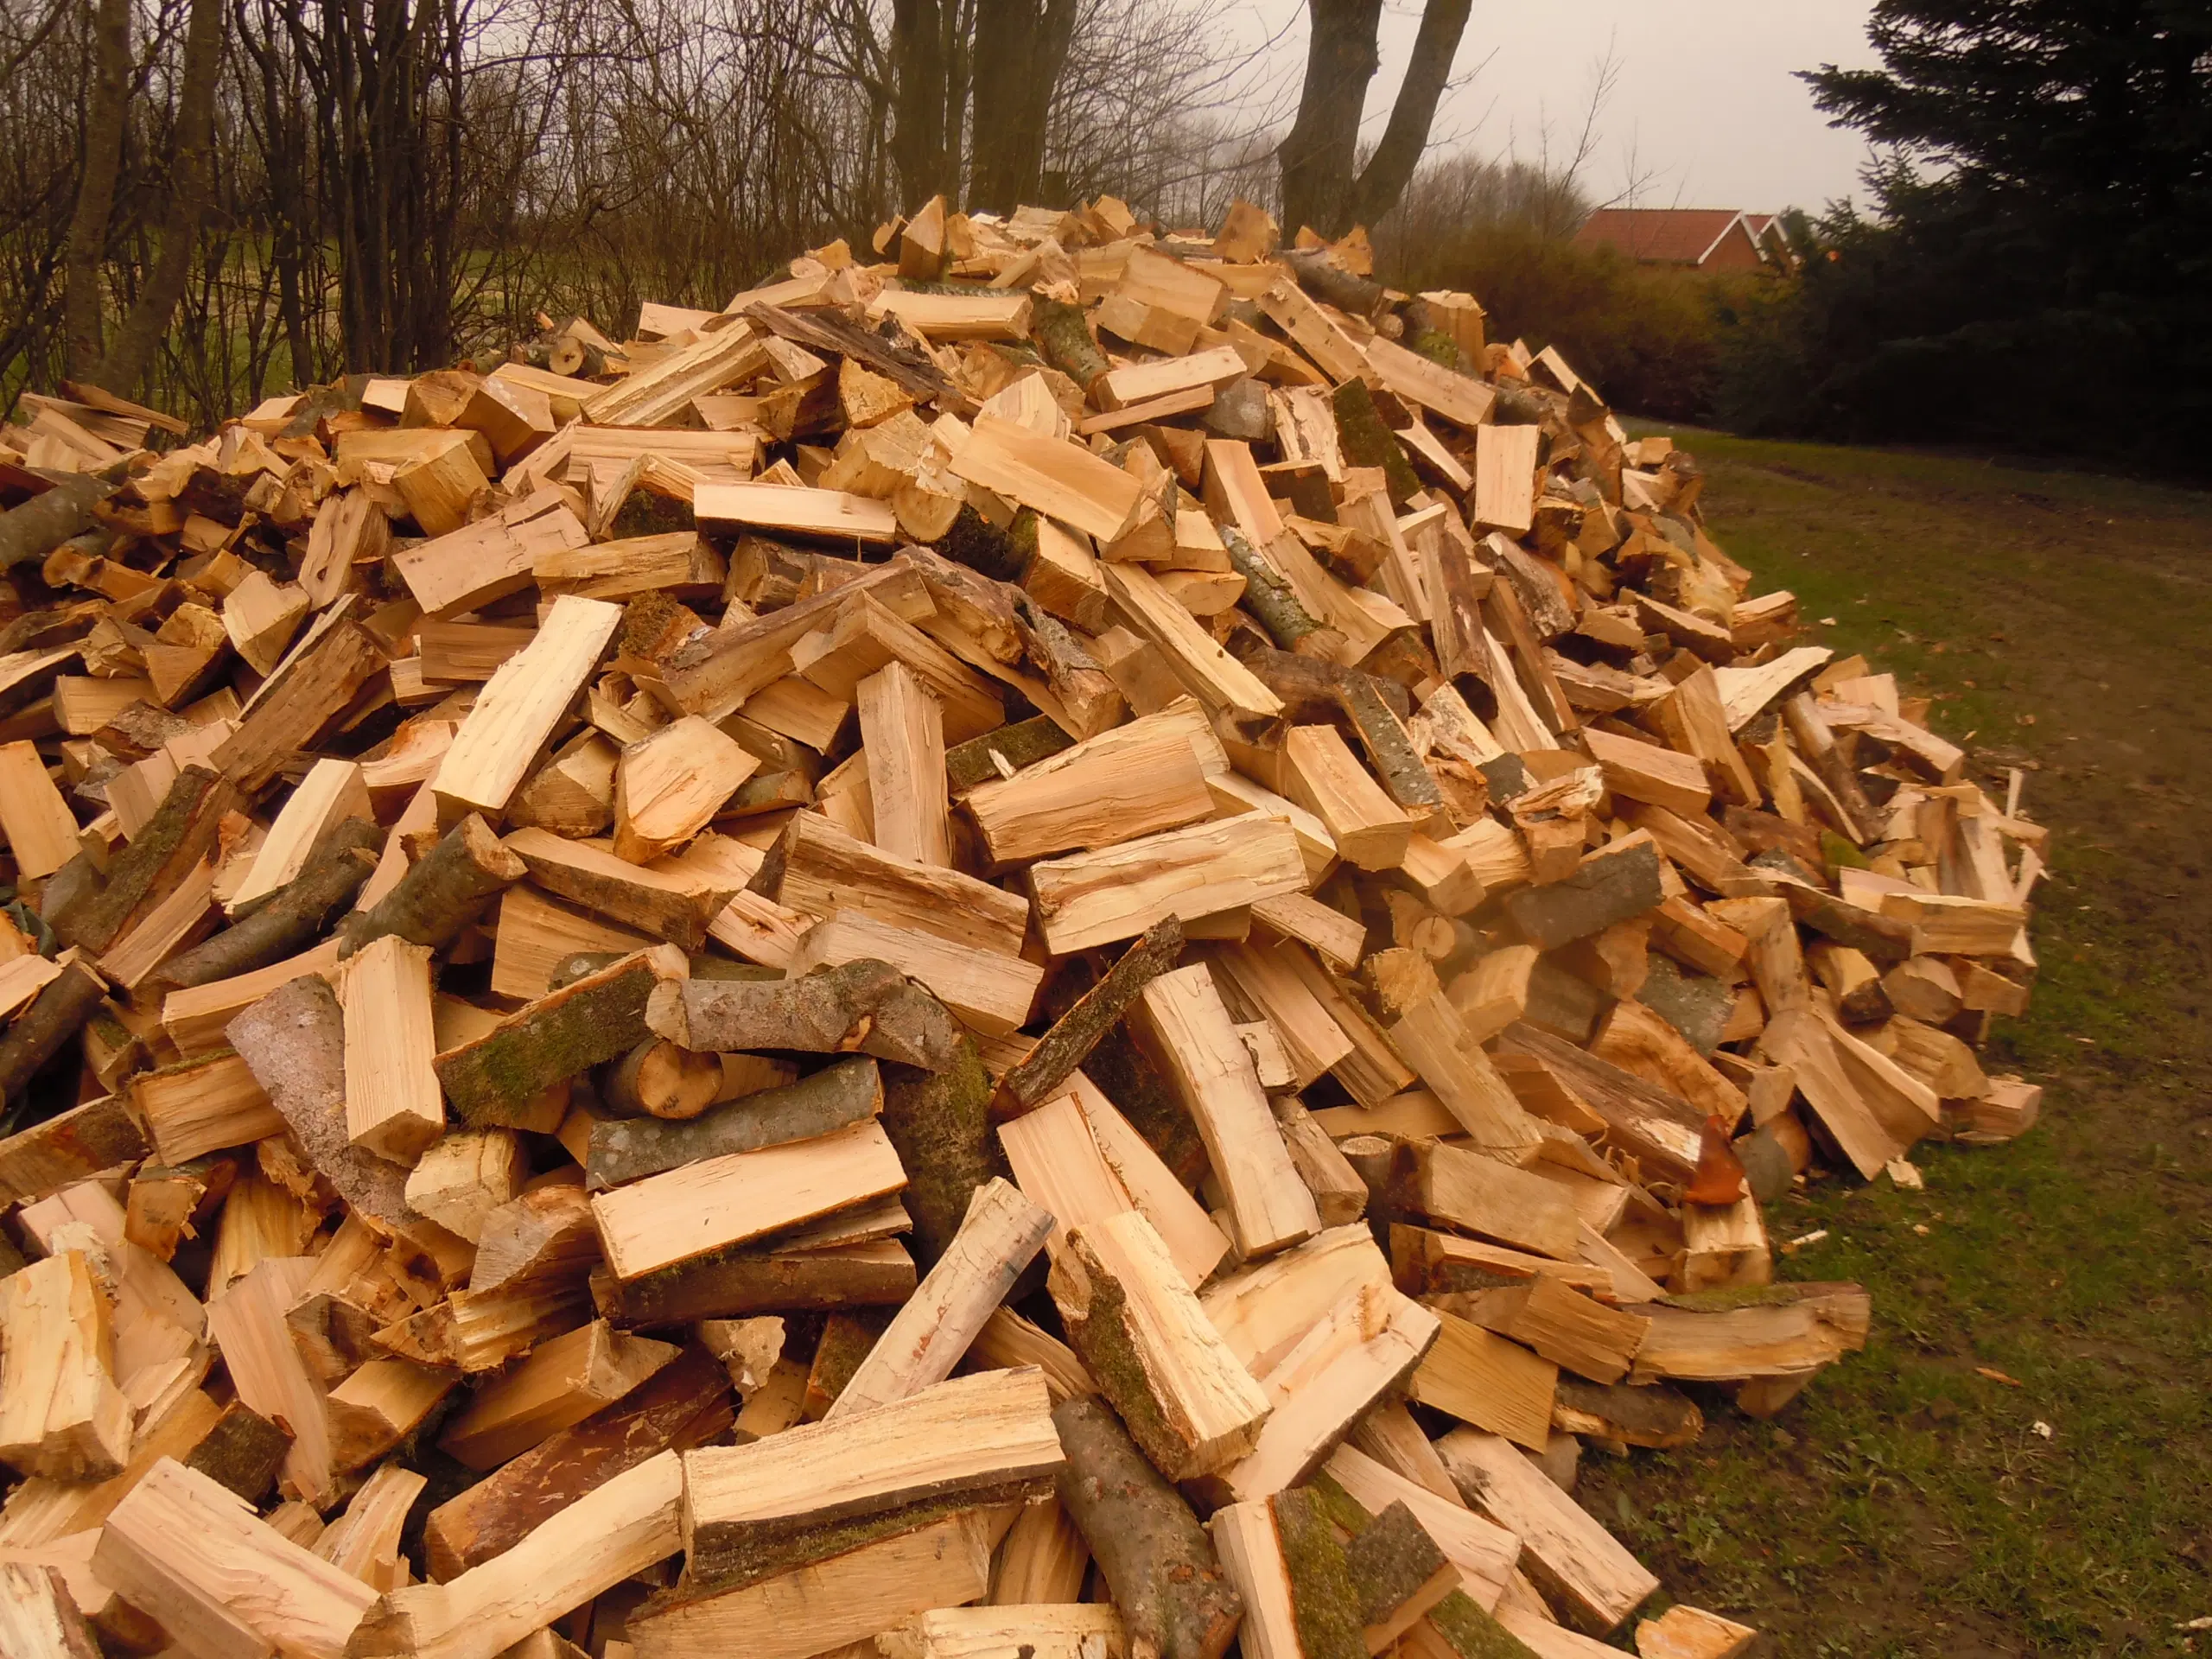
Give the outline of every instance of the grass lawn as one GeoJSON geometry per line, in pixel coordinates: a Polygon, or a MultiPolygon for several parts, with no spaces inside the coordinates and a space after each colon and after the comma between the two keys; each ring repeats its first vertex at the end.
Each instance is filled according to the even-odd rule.
{"type": "Polygon", "coordinates": [[[2005,1148],[1918,1148],[1924,1192],[1827,1179],[1769,1213],[1777,1243],[1825,1228],[1828,1237],[1781,1260],[1784,1277],[1863,1281],[1873,1294],[1873,1339],[1770,1423],[1752,1422],[1712,1400],[1703,1442],[1675,1454],[1585,1458],[1580,1497],[1662,1577],[1668,1593],[1765,1627],[1775,1653],[1795,1656],[2212,1654],[2212,1634],[2176,1628],[2212,1614],[2212,1342],[2205,1290],[2212,1264],[2212,1045],[2204,1020],[2212,901],[2204,836],[2212,779],[2207,665],[2212,662],[2212,496],[1925,455],[1739,440],[1682,433],[1708,474],[1704,507],[1719,543],[1761,580],[1796,592],[1811,639],[1872,658],[1936,699],[1937,728],[1967,745],[1984,781],[2026,767],[2025,810],[2054,829],[2053,871],[2037,894],[2040,977],[2030,1015],[2001,1024],[1984,1063],[2045,1085],[2044,1124],[2005,1148]]]}

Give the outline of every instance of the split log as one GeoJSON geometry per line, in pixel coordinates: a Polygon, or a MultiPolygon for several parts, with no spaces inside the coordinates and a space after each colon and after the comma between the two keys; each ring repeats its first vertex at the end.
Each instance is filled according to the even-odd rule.
{"type": "Polygon", "coordinates": [[[5,1372],[0,1378],[0,1460],[24,1474],[66,1481],[99,1480],[120,1471],[130,1452],[131,1408],[110,1374],[112,1340],[110,1307],[84,1252],[72,1249],[31,1263],[0,1281],[0,1350],[4,1350],[5,1372]]]}
{"type": "Polygon", "coordinates": [[[1271,1407],[1265,1395],[1206,1319],[1150,1222],[1132,1211],[1071,1230],[1047,1281],[1071,1343],[1152,1462],[1173,1480],[1218,1472],[1252,1451],[1271,1407]]]}
{"type": "Polygon", "coordinates": [[[847,1383],[824,1419],[832,1421],[906,1398],[948,1377],[991,1313],[1001,1306],[1053,1229],[1053,1217],[1030,1202],[1011,1183],[995,1179],[976,1190],[959,1230],[847,1383]]]}
{"type": "Polygon", "coordinates": [[[684,1535],[690,1577],[727,1588],[830,1556],[954,1510],[1020,1499],[1048,1489],[1065,1461],[1041,1372],[989,1371],[941,1382],[869,1413],[828,1420],[738,1446],[702,1448],[684,1453],[684,1535]]]}
{"type": "Polygon", "coordinates": [[[352,905],[375,869],[385,842],[385,832],[371,821],[350,817],[332,826],[317,842],[299,874],[270,895],[244,920],[164,962],[148,982],[155,988],[187,989],[252,972],[310,947],[327,931],[333,920],[352,905]]]}
{"type": "Polygon", "coordinates": [[[1173,967],[1183,947],[1184,931],[1181,918],[1172,912],[1148,927],[1089,991],[1085,992],[1000,1079],[992,1099],[992,1116],[1001,1121],[1020,1115],[1057,1094],[1070,1075],[1086,1060],[1101,1039],[1117,1023],[1149,982],[1173,967]]]}

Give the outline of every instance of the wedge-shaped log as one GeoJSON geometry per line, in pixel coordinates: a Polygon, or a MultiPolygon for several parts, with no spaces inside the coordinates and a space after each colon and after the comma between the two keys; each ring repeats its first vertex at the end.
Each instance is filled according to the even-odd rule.
{"type": "Polygon", "coordinates": [[[526,866],[533,882],[562,899],[626,925],[640,928],[687,952],[698,950],[710,925],[741,888],[739,883],[720,886],[675,869],[644,868],[599,846],[567,838],[539,827],[512,831],[502,843],[526,866]]]}
{"type": "Polygon", "coordinates": [[[1393,1158],[1390,1201],[1402,1211],[1417,1214],[1508,1246],[1564,1261],[1577,1260],[1579,1238],[1574,1207],[1562,1185],[1495,1160],[1432,1141],[1401,1142],[1393,1158]]]}
{"type": "Polygon", "coordinates": [[[1516,1444],[1541,1452],[1548,1443],[1558,1365],[1457,1316],[1443,1313],[1437,1340],[1414,1376],[1409,1391],[1414,1400],[1510,1438],[1516,1444]]]}
{"type": "Polygon", "coordinates": [[[1065,1461],[1042,1371],[1026,1368],[979,1373],[938,1383],[893,1404],[797,1428],[740,1446],[704,1447],[684,1453],[683,1541],[690,1578],[710,1583],[752,1580],[849,1549],[888,1529],[909,1530],[918,1505],[937,1513],[1022,1498],[1048,1488],[1065,1461]]]}
{"type": "Polygon", "coordinates": [[[433,1065],[435,1049],[431,1010],[431,951],[389,934],[375,940],[349,960],[342,978],[340,995],[346,1035],[346,1129],[351,1143],[395,1162],[410,1163],[444,1131],[444,1104],[433,1065]]]}
{"type": "Polygon", "coordinates": [[[101,1479],[120,1471],[131,1452],[131,1407],[110,1374],[113,1345],[109,1304],[94,1280],[85,1253],[72,1249],[36,1261],[0,1282],[0,1462],[24,1473],[66,1481],[101,1479]]]}
{"type": "Polygon", "coordinates": [[[677,1357],[677,1345],[618,1332],[601,1319],[538,1346],[522,1363],[477,1393],[467,1408],[448,1422],[438,1444],[467,1467],[485,1471],[505,1462],[625,1395],[677,1357]]]}
{"type": "Polygon", "coordinates": [[[959,944],[914,929],[896,926],[854,912],[842,912],[810,929],[799,942],[786,970],[795,979],[822,967],[837,967],[868,959],[887,963],[925,988],[970,1028],[986,1035],[1004,1035],[1018,1030],[1027,1020],[1045,975],[1042,968],[1021,958],[959,944]]]}
{"type": "Polygon", "coordinates": [[[93,1570],[134,1605],[149,1612],[188,1652],[224,1659],[282,1653],[308,1659],[340,1659],[377,1595],[366,1584],[288,1540],[255,1515],[249,1503],[208,1478],[166,1458],[156,1465],[109,1517],[93,1555],[93,1570]]]}
{"type": "Polygon", "coordinates": [[[655,1565],[679,1550],[683,1471],[677,1452],[666,1450],[625,1471],[547,1518],[508,1550],[445,1583],[410,1586],[386,1593],[359,1624],[350,1652],[360,1659],[493,1659],[515,1643],[626,1579],[655,1565]]]}
{"type": "Polygon", "coordinates": [[[1660,1583],[1572,1498],[1503,1437],[1475,1429],[1459,1429],[1436,1442],[1438,1452],[1471,1506],[1520,1536],[1522,1566],[1546,1592],[1586,1629],[1600,1635],[1615,1630],[1660,1583]]]}
{"type": "Polygon", "coordinates": [[[645,1014],[652,1033],[693,1051],[723,1052],[784,1050],[822,1053],[859,1052],[936,1072],[950,1065],[960,1031],[942,1001],[887,963],[865,957],[779,981],[671,980],[654,991],[645,1014]]]}
{"type": "Polygon", "coordinates": [[[476,811],[495,823],[537,760],[621,621],[621,607],[565,594],[556,600],[531,645],[502,664],[482,690],[431,783],[442,818],[448,822],[476,811]]]}
{"type": "Polygon", "coordinates": [[[1175,1481],[1216,1473],[1251,1452],[1270,1408],[1258,1384],[1213,1329],[1149,1221],[1134,1211],[1072,1230],[1047,1279],[1072,1345],[1155,1466],[1175,1481]]]}
{"type": "Polygon", "coordinates": [[[848,908],[894,925],[914,928],[961,944],[1018,956],[1027,931],[1029,906],[1020,897],[956,871],[898,856],[848,835],[818,812],[797,812],[750,883],[752,892],[804,914],[824,920],[848,908]]]}
{"type": "Polygon", "coordinates": [[[1249,1260],[1294,1244],[1320,1230],[1320,1219],[1313,1195],[1299,1175],[1270,1111],[1249,1051],[1238,1037],[1207,967],[1199,964],[1160,976],[1145,987],[1135,1010],[1141,1036],[1155,1056],[1205,1141],[1216,1178],[1221,1183],[1240,1254],[1249,1260]]]}
{"type": "Polygon", "coordinates": [[[1187,923],[1260,900],[1306,891],[1308,876],[1291,825],[1253,813],[1168,831],[1095,851],[1039,861],[1030,868],[1030,880],[1041,933],[1052,954],[1064,955],[1141,934],[1171,913],[1187,923]]]}
{"type": "Polygon", "coordinates": [[[824,1421],[850,1417],[908,1397],[948,1377],[989,1316],[1005,1300],[1052,1229],[1053,1218],[1009,1182],[995,1178],[976,1189],[959,1230],[841,1391],[824,1421]]]}
{"type": "Polygon", "coordinates": [[[816,1139],[706,1159],[594,1197],[593,1206],[608,1267],[625,1281],[899,1190],[906,1176],[887,1136],[873,1119],[816,1139]]]}
{"type": "Polygon", "coordinates": [[[1146,718],[1095,737],[1021,770],[1012,777],[982,784],[963,798],[993,860],[1015,864],[1076,848],[1098,849],[1198,821],[1213,814],[1212,797],[1187,729],[1164,715],[1146,718]]]}

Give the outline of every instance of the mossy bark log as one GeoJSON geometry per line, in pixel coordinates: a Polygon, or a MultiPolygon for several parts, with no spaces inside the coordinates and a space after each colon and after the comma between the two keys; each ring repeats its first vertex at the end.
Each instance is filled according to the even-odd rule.
{"type": "Polygon", "coordinates": [[[1084,308],[1056,301],[1039,300],[1035,311],[1035,334],[1051,364],[1068,375],[1089,396],[1091,387],[1111,369],[1091,335],[1084,308]]]}
{"type": "Polygon", "coordinates": [[[917,1249],[925,1264],[933,1264],[957,1234],[976,1189],[1007,1169],[990,1120],[991,1080],[972,1038],[962,1035],[948,1065],[936,1073],[895,1064],[885,1069],[882,1125],[909,1177],[904,1201],[914,1222],[917,1249]]]}
{"type": "Polygon", "coordinates": [[[528,874],[524,861],[506,849],[480,815],[471,813],[442,838],[375,906],[348,918],[341,931],[340,956],[349,956],[378,938],[394,933],[416,944],[439,949],[448,945],[508,887],[528,874]]]}
{"type": "Polygon", "coordinates": [[[537,1000],[481,1038],[437,1057],[434,1065],[450,1105],[473,1127],[514,1126],[524,1122],[536,1099],[554,1084],[625,1054],[649,1035],[645,1019],[647,1001],[662,981],[663,969],[641,952],[537,1000]]]}
{"type": "Polygon", "coordinates": [[[1286,579],[1251,544],[1234,525],[1225,524],[1217,527],[1234,571],[1247,582],[1243,603],[1262,624],[1275,645],[1285,651],[1324,653],[1342,642],[1342,635],[1326,626],[1306,610],[1286,579]]]}
{"type": "Polygon", "coordinates": [[[1392,505],[1401,508],[1421,488],[1419,479],[1397,438],[1382,420],[1366,382],[1354,378],[1338,387],[1332,397],[1340,447],[1345,460],[1353,465],[1383,468],[1392,505]]]}
{"type": "Polygon", "coordinates": [[[60,938],[92,952],[104,951],[172,891],[202,858],[212,856],[221,818],[239,804],[237,791],[213,770],[194,765],[181,771],[152,817],[111,867],[106,882],[99,889],[67,905],[48,918],[60,938]]]}

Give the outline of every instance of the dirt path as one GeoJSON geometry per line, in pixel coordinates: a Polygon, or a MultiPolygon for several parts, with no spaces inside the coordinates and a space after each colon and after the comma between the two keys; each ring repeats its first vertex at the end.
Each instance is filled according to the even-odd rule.
{"type": "Polygon", "coordinates": [[[2212,1341],[2205,1292],[2212,1261],[2212,1033],[2203,1017],[2212,966],[2212,497],[1967,461],[1683,435],[1707,467],[1707,510],[1719,539],[1767,585],[1793,588],[1818,641],[1871,655],[1938,700],[1936,722],[1987,771],[2027,767],[2026,806],[2058,839],[2034,935],[2043,969],[2031,1014],[2002,1027],[1986,1062],[2046,1084],[2044,1126],[2010,1148],[1919,1151],[1924,1192],[1827,1182],[1770,1216],[1777,1241],[1825,1227],[1828,1238],[1786,1259],[1789,1278],[1860,1278],[1874,1293],[1875,1340],[1771,1424],[1751,1423],[1713,1401],[1705,1441],[1673,1457],[1584,1460],[1581,1497],[1652,1565],[1675,1595],[1759,1623],[1784,1656],[2212,1653],[2212,1636],[2175,1628],[2212,1613],[2212,1341]]]}

